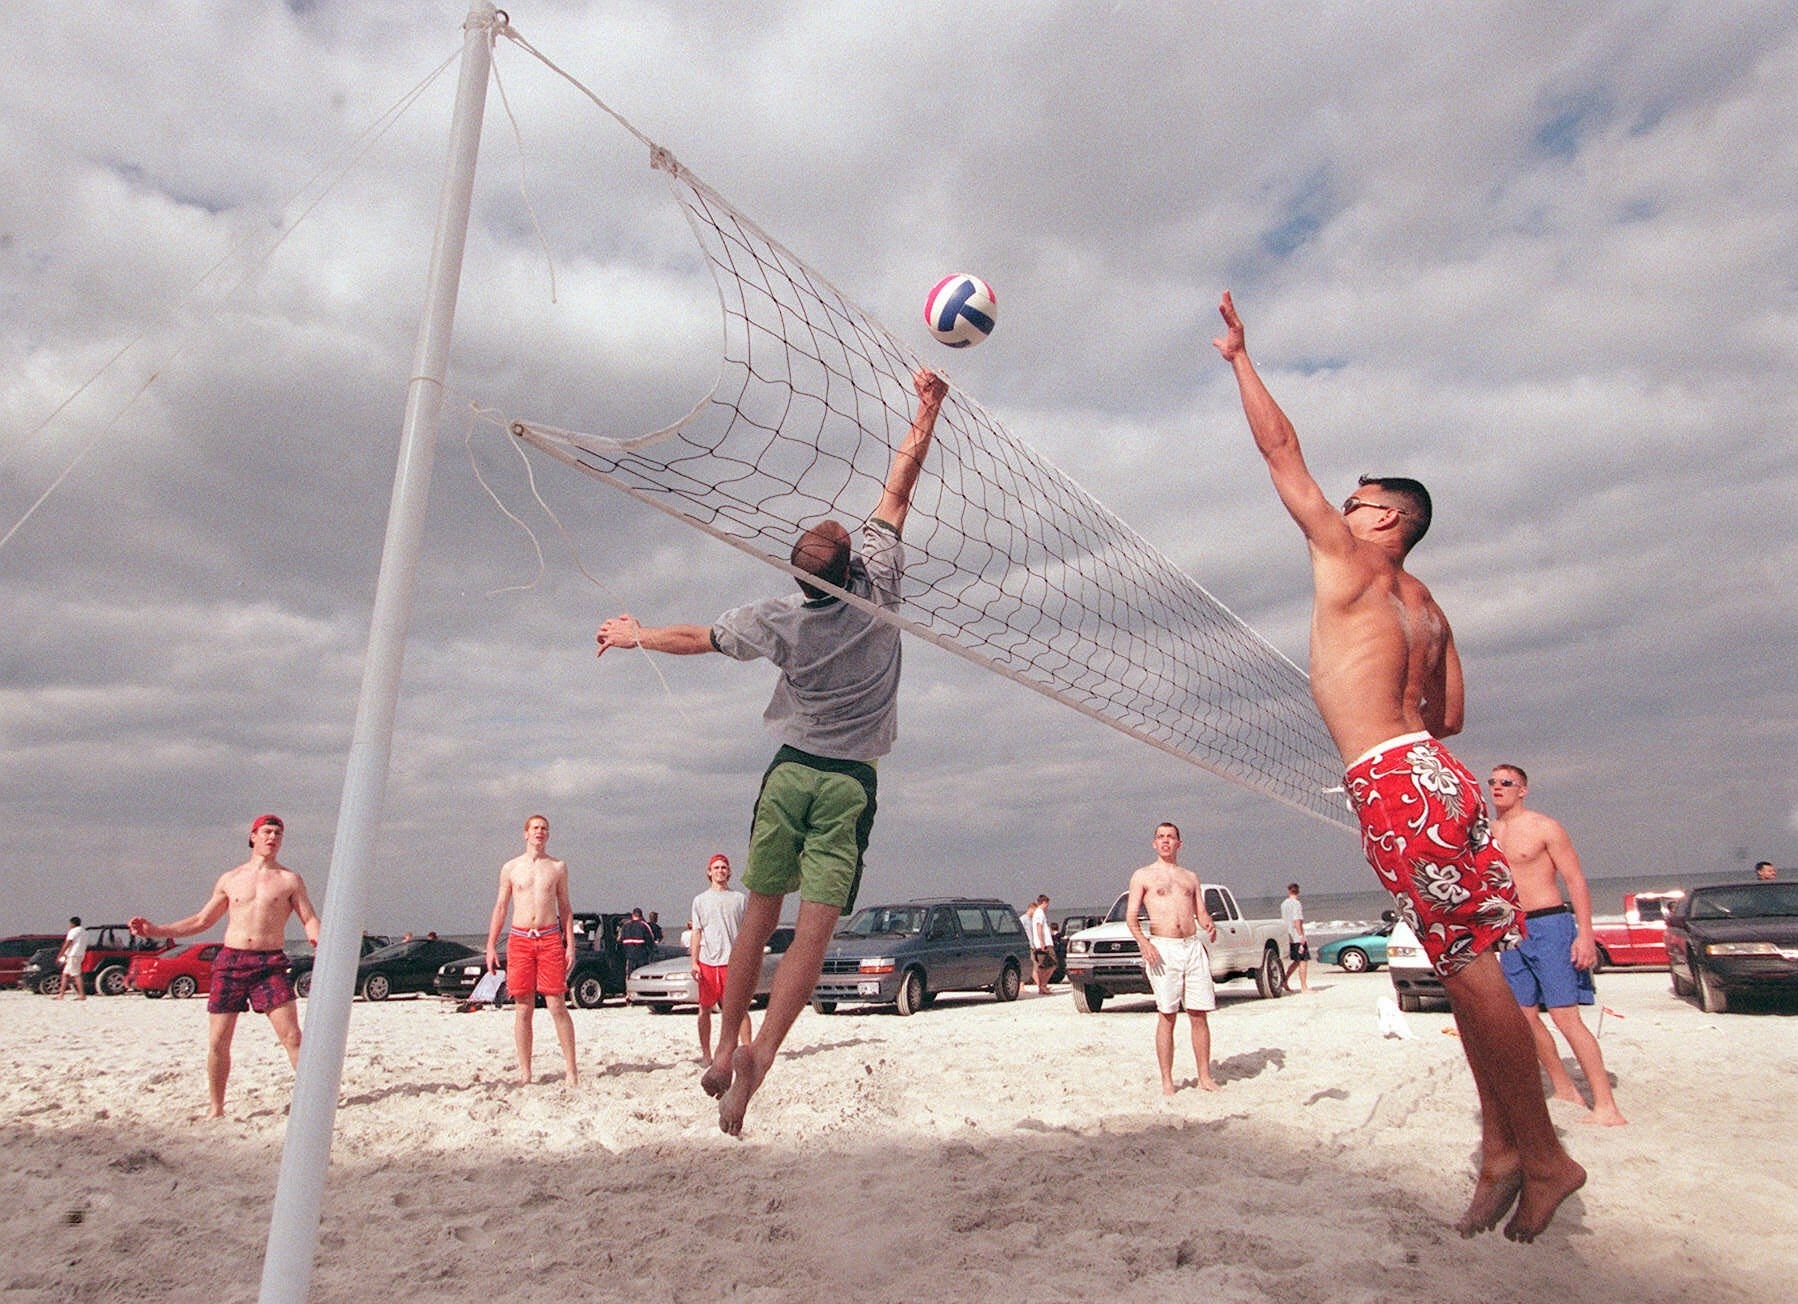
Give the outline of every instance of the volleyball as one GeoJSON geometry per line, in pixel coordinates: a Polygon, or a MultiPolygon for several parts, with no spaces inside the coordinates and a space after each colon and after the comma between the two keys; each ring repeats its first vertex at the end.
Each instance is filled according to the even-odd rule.
{"type": "Polygon", "coordinates": [[[924,311],[925,321],[932,335],[942,344],[955,348],[965,348],[979,343],[988,337],[996,321],[996,294],[986,282],[972,274],[958,273],[942,278],[927,296],[924,311]]]}

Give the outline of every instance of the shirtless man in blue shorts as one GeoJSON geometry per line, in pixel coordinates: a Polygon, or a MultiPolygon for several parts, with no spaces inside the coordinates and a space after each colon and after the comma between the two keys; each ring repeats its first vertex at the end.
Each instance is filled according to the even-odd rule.
{"type": "Polygon", "coordinates": [[[250,837],[251,859],[220,876],[206,904],[197,913],[169,925],[154,925],[141,915],[130,920],[132,934],[150,938],[178,938],[204,932],[229,912],[225,936],[211,973],[207,1067],[211,1117],[222,1117],[236,1020],[248,1008],[265,1015],[296,1068],[302,1038],[285,949],[286,922],[297,913],[310,943],[318,945],[318,921],[301,876],[276,860],[285,830],[280,818],[263,814],[252,823],[250,837]]]}
{"type": "Polygon", "coordinates": [[[1527,1012],[1540,1063],[1549,1075],[1554,1098],[1585,1106],[1538,1011],[1544,1008],[1571,1048],[1594,1096],[1586,1121],[1615,1127],[1626,1123],[1615,1102],[1599,1043],[1580,1015],[1579,1005],[1595,1003],[1595,990],[1589,977],[1598,957],[1593,932],[1589,889],[1569,835],[1559,822],[1524,805],[1529,788],[1526,772],[1514,764],[1496,766],[1489,779],[1492,805],[1498,816],[1491,829],[1512,871],[1529,932],[1522,945],[1501,955],[1503,971],[1520,1006],[1527,1012]]]}
{"type": "MultiPolygon", "coordinates": [[[[704,625],[643,626],[628,613],[605,621],[597,632],[598,651],[637,647],[676,655],[720,652],[737,660],[769,659],[782,671],[763,721],[782,744],[764,775],[754,812],[744,885],[751,898],[731,952],[718,1047],[700,1085],[719,1102],[720,1130],[739,1136],[749,1101],[760,1087],[791,1025],[807,1006],[837,919],[855,902],[876,807],[876,760],[889,751],[896,736],[900,651],[899,628],[801,578],[800,593],[741,606],[704,625]],[[798,890],[801,901],[794,936],[775,977],[761,1028],[748,1046],[737,1046],[729,1032],[742,1026],[760,977],[764,948],[778,923],[786,893],[798,890]]],[[[811,528],[795,543],[790,560],[796,570],[884,608],[898,608],[905,557],[900,538],[948,383],[922,367],[912,376],[918,402],[910,429],[893,457],[879,502],[863,530],[861,555],[854,555],[848,530],[832,519],[811,528]]]]}
{"type": "Polygon", "coordinates": [[[1293,426],[1266,388],[1249,357],[1242,323],[1227,291],[1219,307],[1227,332],[1212,342],[1234,373],[1248,424],[1282,503],[1305,537],[1313,570],[1314,600],[1310,642],[1310,685],[1321,716],[1347,767],[1345,783],[1362,828],[1364,852],[1423,945],[1449,996],[1481,1105],[1481,1164],[1471,1203],[1456,1225],[1463,1237],[1489,1230],[1515,1206],[1504,1233],[1513,1240],[1530,1242],[1546,1228],[1563,1200],[1585,1182],[1586,1172],[1563,1150],[1547,1111],[1529,1027],[1507,984],[1495,951],[1514,944],[1522,929],[1508,866],[1490,838],[1479,782],[1437,740],[1460,732],[1465,708],[1461,667],[1446,617],[1425,585],[1405,570],[1406,556],[1430,525],[1430,500],[1422,484],[1407,479],[1362,477],[1359,489],[1338,508],[1326,497],[1308,469],[1293,426]]]}

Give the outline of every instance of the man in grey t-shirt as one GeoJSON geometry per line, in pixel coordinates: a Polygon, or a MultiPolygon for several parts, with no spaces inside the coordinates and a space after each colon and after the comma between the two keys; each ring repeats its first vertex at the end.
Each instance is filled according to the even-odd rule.
{"type": "Polygon", "coordinates": [[[922,367],[912,377],[918,403],[910,429],[892,461],[879,503],[863,531],[861,556],[854,555],[848,529],[831,519],[805,530],[790,554],[801,592],[726,611],[713,625],[643,626],[628,613],[605,621],[597,632],[598,649],[633,647],[679,655],[720,652],[739,660],[766,658],[782,672],[763,720],[782,745],[764,776],[754,815],[745,885],[751,898],[732,952],[722,1010],[723,1029],[740,1026],[759,980],[763,951],[779,919],[786,893],[799,890],[801,901],[794,938],[776,973],[761,1031],[744,1047],[724,1035],[700,1083],[719,1103],[720,1128],[733,1136],[794,1020],[809,1002],[835,923],[855,899],[876,805],[875,761],[890,750],[896,733],[901,641],[897,627],[836,595],[842,591],[880,608],[897,609],[905,560],[900,537],[948,383],[922,367]]]}
{"type": "MultiPolygon", "coordinates": [[[[698,998],[697,1030],[702,1057],[709,1065],[712,1059],[711,1016],[723,999],[734,942],[740,930],[748,901],[743,893],[729,889],[731,870],[729,859],[721,852],[710,858],[707,869],[708,887],[695,896],[690,909],[688,944],[698,998]]],[[[737,1029],[736,1044],[748,1045],[752,1035],[751,1021],[746,1013],[737,1029]]],[[[727,1048],[733,1041],[728,1025],[721,1029],[720,1043],[727,1048]]]]}

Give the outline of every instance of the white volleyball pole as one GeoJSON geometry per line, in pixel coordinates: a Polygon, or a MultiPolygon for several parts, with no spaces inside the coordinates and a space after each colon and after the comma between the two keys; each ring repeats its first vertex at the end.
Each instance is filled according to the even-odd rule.
{"type": "Polygon", "coordinates": [[[383,806],[406,635],[411,614],[478,150],[498,10],[489,0],[474,0],[464,24],[465,40],[446,177],[442,188],[426,298],[413,363],[355,726],[347,765],[302,1045],[268,1236],[260,1293],[262,1304],[300,1304],[309,1294],[366,901],[366,877],[383,806]]]}

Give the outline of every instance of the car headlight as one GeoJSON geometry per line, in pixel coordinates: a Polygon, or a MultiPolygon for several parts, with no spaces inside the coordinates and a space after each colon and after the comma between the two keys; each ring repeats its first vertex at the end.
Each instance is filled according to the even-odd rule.
{"type": "Polygon", "coordinates": [[[1777,944],[1766,941],[1749,941],[1745,942],[1721,942],[1707,944],[1704,949],[1706,955],[1721,957],[1765,956],[1777,956],[1781,954],[1781,949],[1777,944]]]}
{"type": "Polygon", "coordinates": [[[1078,955],[1084,955],[1088,952],[1090,945],[1089,941],[1076,939],[1068,942],[1066,949],[1066,953],[1071,956],[1078,955]]]}
{"type": "Polygon", "coordinates": [[[862,959],[859,964],[859,974],[891,974],[896,968],[895,961],[891,958],[875,957],[862,959]]]}

